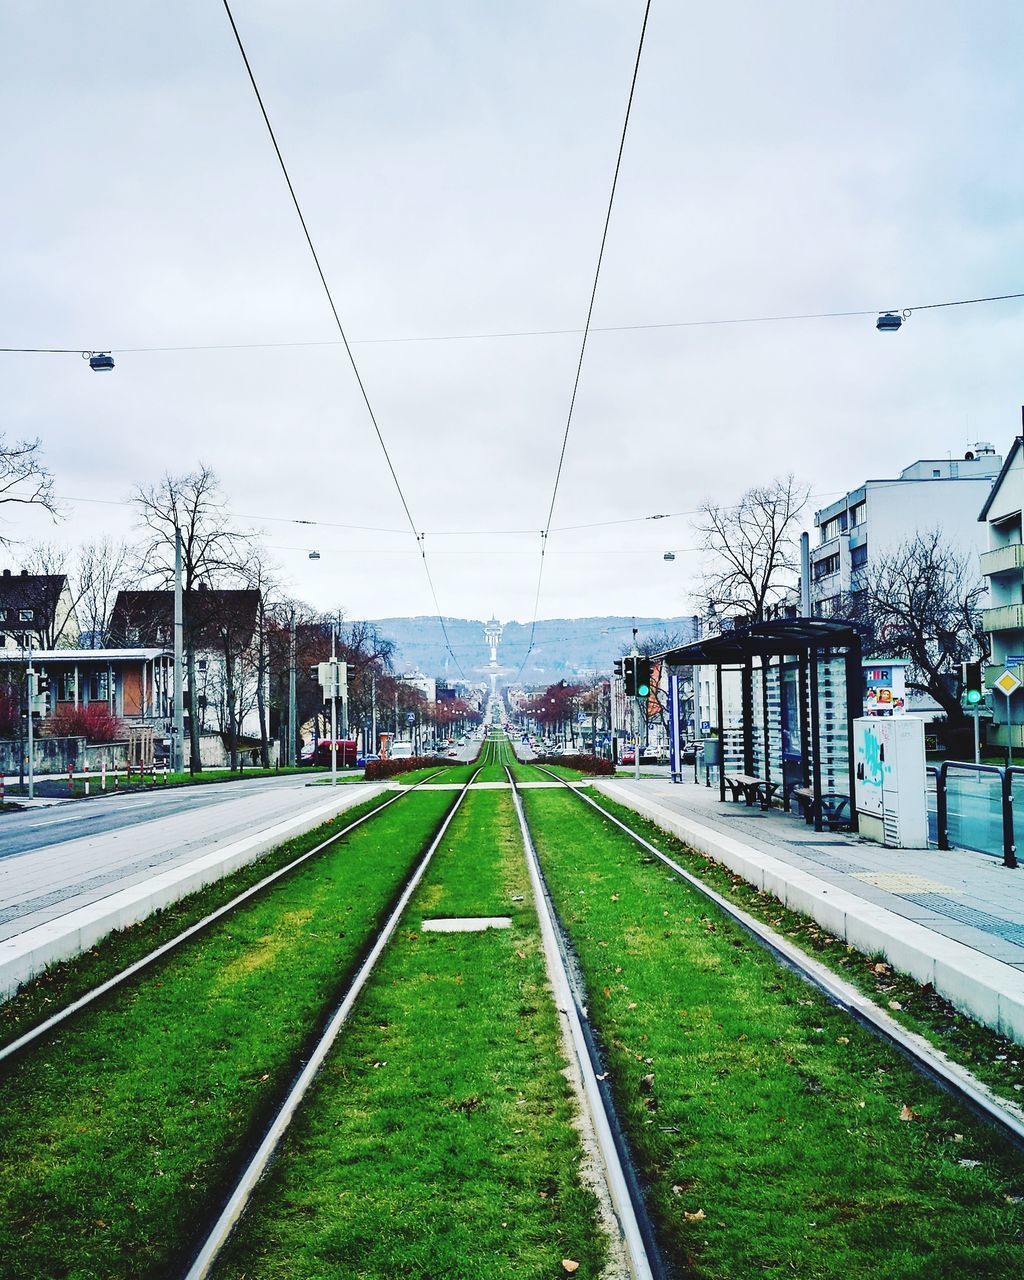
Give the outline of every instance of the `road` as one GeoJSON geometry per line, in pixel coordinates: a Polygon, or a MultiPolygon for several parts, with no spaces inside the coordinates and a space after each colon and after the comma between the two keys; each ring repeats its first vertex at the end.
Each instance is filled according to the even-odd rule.
{"type": "Polygon", "coordinates": [[[292,775],[129,795],[115,794],[46,809],[32,809],[4,815],[0,823],[0,941],[57,917],[232,841],[324,803],[330,793],[330,787],[308,787],[306,777],[292,775]]]}

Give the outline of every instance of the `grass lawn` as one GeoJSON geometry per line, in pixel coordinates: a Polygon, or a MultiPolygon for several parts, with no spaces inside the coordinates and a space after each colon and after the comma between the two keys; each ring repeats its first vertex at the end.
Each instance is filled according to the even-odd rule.
{"type": "Polygon", "coordinates": [[[111,1277],[152,1277],[179,1274],[200,1223],[215,1207],[248,1134],[264,1119],[290,1080],[298,1053],[349,974],[412,863],[454,799],[449,792],[409,796],[195,939],[0,1069],[0,1276],[14,1280],[111,1277]]]}
{"type": "Polygon", "coordinates": [[[697,853],[634,811],[603,796],[597,797],[601,806],[627,824],[701,880],[850,982],[908,1029],[922,1035],[953,1060],[965,1066],[996,1093],[1017,1104],[1024,1104],[1024,1047],[958,1011],[932,988],[908,975],[898,974],[881,955],[867,956],[830,935],[814,919],[785,908],[773,894],[761,892],[742,877],[703,854],[697,853]]]}
{"type": "Polygon", "coordinates": [[[557,1019],[546,983],[539,933],[512,803],[507,791],[469,794],[380,965],[341,1036],[216,1271],[218,1277],[302,1280],[318,1277],[538,1280],[567,1274],[561,1260],[579,1263],[578,1277],[598,1277],[605,1255],[592,1196],[579,1183],[580,1144],[571,1122],[573,1103],[563,1074],[557,1019]],[[510,915],[510,930],[455,934],[421,933],[424,916],[510,915]]]}
{"type": "Polygon", "coordinates": [[[1020,1277],[1024,1233],[1024,1159],[796,977],[789,974],[693,891],[596,813],[564,793],[533,791],[523,796],[556,905],[573,941],[587,983],[589,1010],[605,1049],[618,1105],[649,1189],[649,1199],[671,1275],[721,1278],[770,1274],[869,1280],[928,1280],[948,1276],[1020,1277]]]}

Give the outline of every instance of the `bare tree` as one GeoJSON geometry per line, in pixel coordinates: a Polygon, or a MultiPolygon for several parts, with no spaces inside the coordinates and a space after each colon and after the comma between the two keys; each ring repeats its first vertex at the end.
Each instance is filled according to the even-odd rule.
{"type": "Polygon", "coordinates": [[[102,645],[118,593],[129,586],[135,579],[132,549],[127,542],[105,538],[100,541],[85,543],[79,549],[74,570],[78,585],[78,601],[76,606],[81,634],[89,638],[89,647],[98,648],[102,645]]]}
{"type": "Polygon", "coordinates": [[[100,648],[118,591],[128,586],[134,578],[132,552],[127,543],[106,538],[101,541],[86,543],[74,550],[55,543],[40,543],[32,547],[26,559],[26,567],[35,574],[66,578],[69,612],[55,611],[53,632],[46,647],[61,648],[88,638],[88,647],[100,648]]]}
{"type": "Polygon", "coordinates": [[[798,570],[798,536],[809,493],[809,486],[797,483],[792,474],[763,486],[755,486],[744,493],[736,505],[728,507],[705,501],[693,526],[702,539],[703,549],[713,555],[714,561],[704,578],[704,592],[709,606],[713,604],[719,615],[742,616],[756,623],[764,619],[767,606],[779,600],[793,583],[798,570]]]}
{"type": "MultiPolygon", "coordinates": [[[[52,473],[43,465],[41,457],[41,443],[40,439],[9,442],[0,432],[0,505],[15,504],[41,506],[56,521],[60,514],[59,504],[54,494],[52,473]]],[[[10,545],[12,540],[0,535],[0,545],[10,545]]]]}
{"type": "Polygon", "coordinates": [[[132,497],[145,539],[138,556],[141,575],[165,586],[173,585],[175,569],[175,532],[180,529],[182,557],[184,644],[188,681],[190,733],[190,767],[193,772],[201,771],[196,679],[196,635],[190,621],[190,610],[201,584],[213,586],[221,574],[235,571],[244,563],[248,536],[231,527],[217,475],[202,463],[197,471],[179,476],[165,475],[155,487],[137,488],[132,497]]]}
{"type": "Polygon", "coordinates": [[[944,709],[951,724],[963,724],[961,663],[986,657],[988,649],[980,609],[984,588],[974,555],[957,554],[938,529],[918,533],[869,565],[859,589],[849,595],[846,613],[864,626],[870,638],[864,649],[869,657],[908,657],[912,664],[907,673],[907,688],[927,694],[944,709]]]}

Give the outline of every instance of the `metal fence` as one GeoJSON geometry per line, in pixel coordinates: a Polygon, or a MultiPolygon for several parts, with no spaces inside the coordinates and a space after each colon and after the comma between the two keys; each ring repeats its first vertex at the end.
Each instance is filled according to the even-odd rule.
{"type": "Polygon", "coordinates": [[[965,762],[946,761],[928,768],[929,786],[928,800],[930,840],[940,849],[965,848],[1000,857],[1006,867],[1017,867],[1018,820],[1024,835],[1024,803],[1019,803],[1024,785],[1024,768],[973,764],[965,762]]]}

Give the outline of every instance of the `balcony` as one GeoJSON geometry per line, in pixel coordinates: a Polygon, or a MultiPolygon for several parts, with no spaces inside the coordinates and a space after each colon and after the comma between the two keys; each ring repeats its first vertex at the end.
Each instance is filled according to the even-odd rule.
{"type": "Polygon", "coordinates": [[[1012,571],[1024,571],[1024,544],[1018,543],[992,549],[981,554],[980,559],[981,572],[985,577],[1012,571]]]}
{"type": "Polygon", "coordinates": [[[982,610],[982,627],[987,632],[991,632],[1011,630],[1024,630],[1024,606],[1020,603],[982,610]]]}

